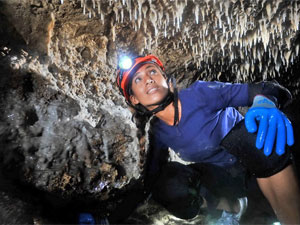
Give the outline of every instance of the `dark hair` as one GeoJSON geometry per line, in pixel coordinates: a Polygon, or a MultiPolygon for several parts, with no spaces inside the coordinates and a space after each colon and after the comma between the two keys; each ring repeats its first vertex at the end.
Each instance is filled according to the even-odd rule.
{"type": "MultiPolygon", "coordinates": [[[[148,154],[148,150],[149,146],[145,146],[147,145],[148,138],[152,135],[153,136],[152,132],[152,128],[155,123],[157,118],[153,117],[154,114],[151,112],[144,106],[140,104],[138,104],[133,107],[130,105],[131,110],[132,114],[132,121],[136,124],[137,128],[137,137],[139,141],[140,151],[140,164],[139,162],[140,172],[141,170],[143,175],[144,173],[145,166],[146,160],[146,155],[148,154]],[[146,130],[146,127],[149,122],[149,130],[146,130]]],[[[166,102],[165,106],[170,104],[170,103],[178,100],[177,94],[177,90],[175,80],[174,78],[167,77],[165,73],[164,74],[164,75],[168,81],[166,82],[173,82],[174,93],[169,90],[168,96],[168,100],[164,102],[166,102]]],[[[175,116],[174,121],[175,125],[178,121],[178,105],[174,103],[175,111],[177,110],[177,116],[175,116]]]]}
{"type": "Polygon", "coordinates": [[[141,114],[133,109],[134,110],[133,114],[132,119],[135,123],[137,128],[137,136],[139,144],[140,150],[139,154],[140,158],[139,167],[140,171],[142,171],[142,174],[144,174],[144,168],[146,161],[146,155],[148,146],[145,145],[147,145],[148,131],[146,131],[146,126],[152,116],[152,115],[141,114]]]}

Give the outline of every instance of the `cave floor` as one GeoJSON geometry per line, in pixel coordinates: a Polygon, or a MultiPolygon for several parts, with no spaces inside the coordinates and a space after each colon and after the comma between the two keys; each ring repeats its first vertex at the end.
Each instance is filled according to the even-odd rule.
{"type": "MultiPolygon", "coordinates": [[[[176,224],[208,224],[212,225],[221,216],[222,212],[221,210],[217,210],[208,212],[208,211],[204,209],[200,211],[199,215],[194,218],[190,220],[185,220],[179,219],[172,215],[166,210],[161,206],[154,201],[151,199],[138,207],[135,211],[123,224],[159,224],[163,225],[176,224]]],[[[272,210],[270,205],[259,190],[254,190],[248,197],[248,207],[239,224],[272,224],[277,221],[276,217],[272,210]]],[[[253,188],[256,189],[256,187],[253,188]]]]}
{"type": "MultiPolygon", "coordinates": [[[[177,218],[173,216],[165,209],[150,198],[148,201],[138,207],[134,212],[124,223],[127,224],[159,224],[163,225],[176,224],[213,224],[221,215],[223,211],[217,210],[208,213],[205,209],[201,211],[198,216],[190,220],[182,220],[177,218]]],[[[241,219],[240,224],[264,224],[268,225],[278,221],[270,205],[259,189],[254,179],[249,182],[249,187],[247,187],[251,189],[248,196],[248,206],[246,211],[241,219]]],[[[297,173],[300,174],[300,157],[294,153],[295,165],[297,169],[297,173]]],[[[300,182],[300,178],[298,175],[298,179],[300,182]]]]}

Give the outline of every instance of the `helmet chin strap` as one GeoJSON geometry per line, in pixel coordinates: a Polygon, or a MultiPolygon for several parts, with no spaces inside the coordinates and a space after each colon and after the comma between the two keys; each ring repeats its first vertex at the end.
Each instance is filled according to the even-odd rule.
{"type": "Polygon", "coordinates": [[[173,105],[175,110],[174,121],[173,125],[174,125],[178,124],[179,120],[178,100],[178,92],[176,86],[176,80],[172,77],[168,79],[168,92],[166,96],[159,102],[154,104],[148,105],[147,106],[147,107],[152,106],[157,106],[155,105],[159,106],[152,110],[148,110],[148,108],[146,112],[142,112],[145,113],[146,115],[150,115],[155,114],[165,109],[169,104],[173,102],[173,105]],[[169,81],[170,82],[172,82],[173,92],[170,91],[169,81]]]}

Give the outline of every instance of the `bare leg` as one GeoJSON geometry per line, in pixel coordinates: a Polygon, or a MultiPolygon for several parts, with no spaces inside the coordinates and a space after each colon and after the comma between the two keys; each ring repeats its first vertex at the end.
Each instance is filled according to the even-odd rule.
{"type": "Polygon", "coordinates": [[[266,178],[257,178],[258,183],[263,193],[270,203],[273,209],[279,220],[283,224],[300,224],[300,195],[299,188],[297,180],[294,169],[291,164],[283,170],[276,174],[270,177],[266,178]]]}

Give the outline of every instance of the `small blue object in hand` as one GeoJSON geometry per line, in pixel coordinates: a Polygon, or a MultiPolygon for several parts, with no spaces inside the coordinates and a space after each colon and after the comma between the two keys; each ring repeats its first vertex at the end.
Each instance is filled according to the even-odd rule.
{"type": "Polygon", "coordinates": [[[290,146],[294,144],[294,140],[293,129],[291,122],[287,118],[284,113],[277,109],[275,104],[270,100],[264,96],[259,95],[254,98],[253,104],[245,116],[245,125],[249,133],[253,133],[257,131],[257,126],[256,121],[259,121],[259,126],[257,134],[256,145],[257,148],[260,149],[264,146],[264,155],[269,156],[272,152],[276,136],[276,154],[280,155],[284,154],[286,142],[290,146]]]}
{"type": "Polygon", "coordinates": [[[80,213],[79,216],[79,225],[85,225],[90,224],[94,225],[95,223],[94,217],[89,213],[80,213]]]}

